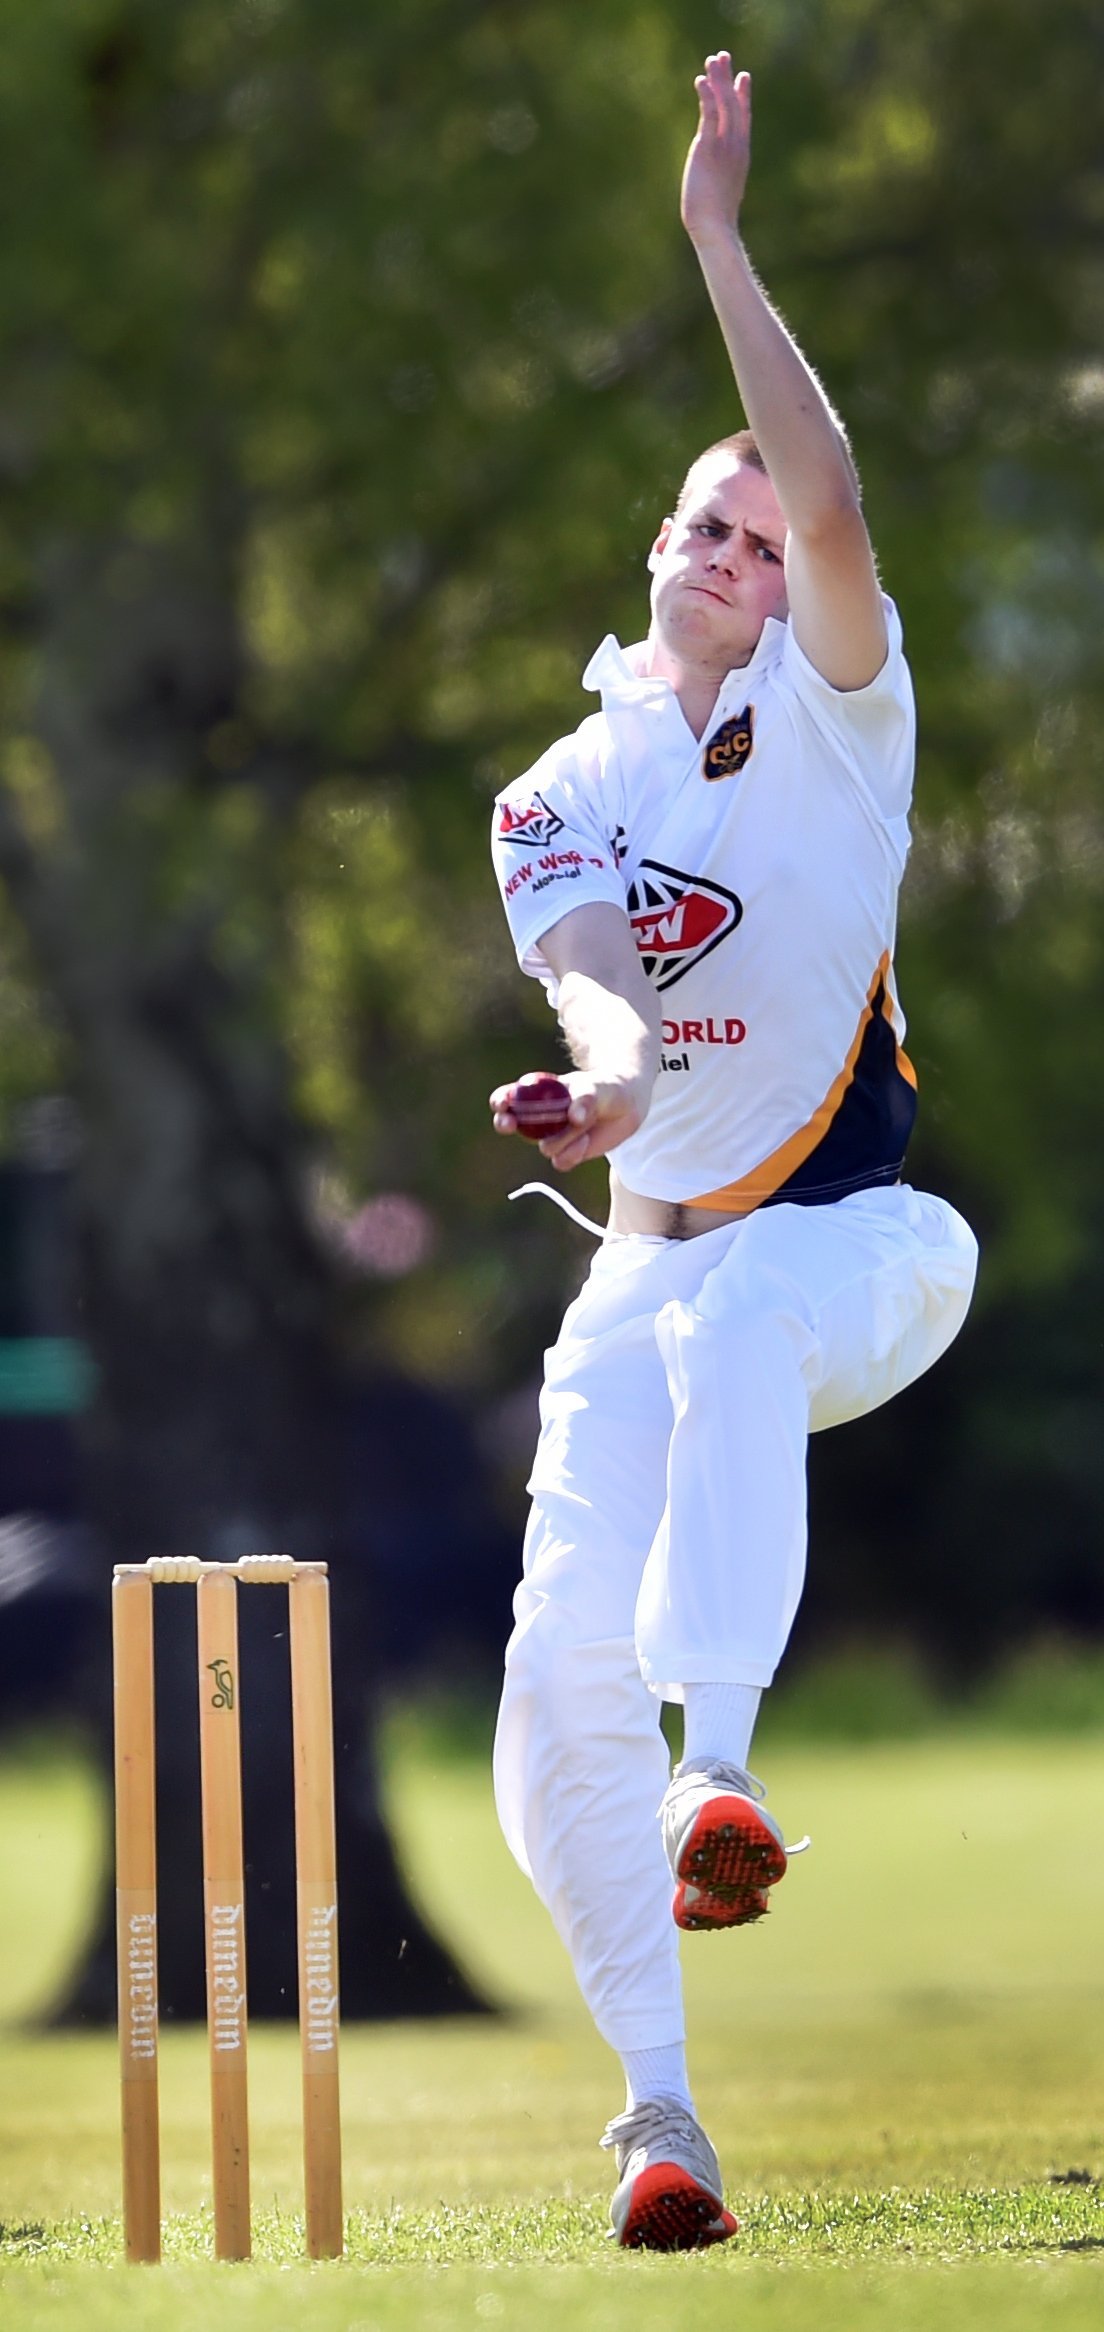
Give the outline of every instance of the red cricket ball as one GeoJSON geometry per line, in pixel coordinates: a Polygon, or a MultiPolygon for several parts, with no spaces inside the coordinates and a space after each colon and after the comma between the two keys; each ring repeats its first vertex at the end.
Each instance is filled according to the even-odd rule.
{"type": "Polygon", "coordinates": [[[555,1075],[545,1072],[532,1072],[521,1077],[508,1092],[505,1106],[515,1119],[517,1132],[527,1139],[536,1142],[566,1129],[572,1096],[564,1083],[555,1075]]]}

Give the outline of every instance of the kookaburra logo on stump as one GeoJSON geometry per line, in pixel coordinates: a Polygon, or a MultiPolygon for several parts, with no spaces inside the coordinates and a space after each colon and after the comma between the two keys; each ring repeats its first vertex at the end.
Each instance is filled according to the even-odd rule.
{"type": "Polygon", "coordinates": [[[741,713],[723,723],[709,740],[703,754],[702,773],[707,781],[719,781],[738,773],[747,761],[753,747],[754,707],[749,703],[741,713]]]}

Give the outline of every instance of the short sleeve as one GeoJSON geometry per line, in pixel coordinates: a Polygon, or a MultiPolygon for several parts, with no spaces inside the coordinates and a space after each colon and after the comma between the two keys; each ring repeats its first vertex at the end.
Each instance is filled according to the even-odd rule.
{"type": "Polygon", "coordinates": [[[865,688],[852,691],[838,691],[810,664],[787,622],[781,658],[781,673],[820,731],[846,759],[853,777],[881,822],[890,827],[907,818],[912,795],[915,763],[915,706],[910,674],[904,654],[901,620],[893,601],[884,599],[889,649],[881,670],[865,688]]]}
{"type": "Polygon", "coordinates": [[[549,966],[537,950],[540,937],[576,906],[598,902],[626,906],[625,884],[617,868],[616,819],[605,802],[596,753],[585,748],[586,722],[579,734],[552,747],[525,776],[513,782],[496,798],[492,831],[492,858],[519,963],[526,974],[549,981],[549,966]]]}

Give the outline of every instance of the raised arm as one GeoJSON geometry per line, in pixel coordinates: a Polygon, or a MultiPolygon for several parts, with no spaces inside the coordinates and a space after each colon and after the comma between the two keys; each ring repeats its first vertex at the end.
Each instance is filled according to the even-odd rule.
{"type": "Polygon", "coordinates": [[[733,75],[731,57],[726,51],[710,57],[695,84],[700,104],[700,124],[687,158],[682,187],[682,215],[724,336],[744,410],[787,523],[786,576],[791,622],[798,643],[815,668],[837,689],[852,690],[868,685],[886,660],[887,638],[880,588],[862,512],[858,481],[841,426],[813,372],[758,284],[740,237],[740,213],[750,164],[751,78],[746,71],[733,75]]]}
{"type": "MultiPolygon", "coordinates": [[[[643,971],[627,915],[613,904],[591,903],[572,910],[540,938],[540,949],[559,981],[557,1012],[576,1069],[564,1079],[572,1095],[570,1130],[542,1141],[539,1149],[562,1171],[606,1154],[636,1131],[646,1115],[660,1062],[660,1017],[657,999],[643,971]]],[[[496,1131],[513,1134],[517,1125],[508,1108],[509,1086],[497,1088],[490,1098],[496,1131]]]]}

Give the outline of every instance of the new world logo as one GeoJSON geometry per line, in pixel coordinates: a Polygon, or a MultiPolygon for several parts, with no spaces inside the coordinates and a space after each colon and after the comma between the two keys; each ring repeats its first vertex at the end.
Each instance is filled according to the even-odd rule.
{"type": "Polygon", "coordinates": [[[544,846],[563,830],[564,822],[562,817],[550,808],[538,792],[527,805],[517,807],[506,802],[501,805],[497,833],[499,839],[529,847],[544,846]]]}
{"type": "Polygon", "coordinates": [[[722,886],[646,859],[627,892],[629,914],[643,968],[660,993],[670,988],[726,938],[742,919],[743,908],[738,896],[722,886]]]}

